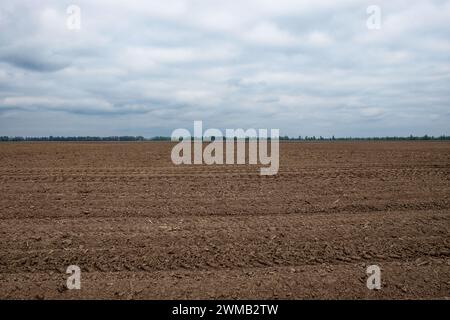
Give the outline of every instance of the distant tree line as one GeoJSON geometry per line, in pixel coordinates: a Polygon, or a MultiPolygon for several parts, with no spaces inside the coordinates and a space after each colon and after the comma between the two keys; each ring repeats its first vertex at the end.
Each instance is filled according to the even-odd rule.
{"type": "Polygon", "coordinates": [[[427,135],[421,136],[415,136],[412,135],[408,136],[396,136],[374,137],[337,137],[333,136],[329,137],[318,136],[320,137],[312,136],[301,136],[294,138],[287,136],[280,137],[280,140],[299,141],[359,141],[357,140],[366,141],[395,141],[430,140],[450,140],[450,136],[443,135],[439,136],[431,136],[427,135]]]}
{"type": "MultiPolygon", "coordinates": [[[[5,136],[0,136],[0,142],[40,141],[82,141],[80,142],[87,141],[170,141],[171,137],[161,136],[157,136],[150,138],[145,138],[142,136],[110,136],[106,137],[92,136],[59,136],[37,137],[27,137],[17,136],[13,137],[5,136]]],[[[283,136],[279,138],[282,141],[420,141],[433,140],[437,141],[442,140],[450,140],[450,136],[443,135],[439,136],[431,136],[427,135],[421,136],[415,136],[411,135],[406,137],[398,136],[374,137],[337,137],[333,136],[329,137],[318,136],[320,137],[312,136],[301,136],[295,137],[283,136]]]]}
{"type": "Polygon", "coordinates": [[[15,141],[13,142],[22,141],[143,141],[148,140],[141,136],[110,136],[106,137],[92,136],[59,136],[37,137],[30,137],[14,136],[16,137],[1,136],[0,141],[15,141]]]}

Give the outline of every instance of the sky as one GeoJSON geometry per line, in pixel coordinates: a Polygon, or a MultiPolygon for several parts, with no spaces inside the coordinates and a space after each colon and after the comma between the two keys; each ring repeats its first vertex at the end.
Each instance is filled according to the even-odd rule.
{"type": "Polygon", "coordinates": [[[127,135],[168,136],[177,128],[185,128],[193,132],[193,120],[202,120],[204,128],[255,128],[280,129],[280,135],[299,136],[393,136],[450,134],[450,0],[339,0],[237,0],[77,1],[1,0],[0,8],[0,135],[17,136],[127,135]],[[380,14],[369,8],[376,5],[380,14]]]}

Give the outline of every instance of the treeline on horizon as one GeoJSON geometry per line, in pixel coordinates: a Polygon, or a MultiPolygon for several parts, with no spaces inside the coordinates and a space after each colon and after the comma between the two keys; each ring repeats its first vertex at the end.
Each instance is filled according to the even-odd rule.
{"type": "MultiPolygon", "coordinates": [[[[104,142],[119,141],[127,142],[136,141],[171,141],[171,137],[163,136],[157,136],[149,138],[146,138],[142,136],[109,136],[105,137],[95,136],[59,136],[37,137],[28,137],[16,136],[12,137],[8,136],[0,136],[0,142],[10,142],[33,141],[46,141],[75,142],[77,141],[84,142],[106,141],[104,142]]],[[[436,140],[450,140],[450,136],[443,135],[439,136],[431,136],[427,135],[421,136],[415,136],[411,135],[406,137],[398,136],[374,137],[343,137],[303,136],[293,137],[285,136],[279,137],[279,141],[360,141],[414,141],[421,140],[419,141],[436,140]]]]}

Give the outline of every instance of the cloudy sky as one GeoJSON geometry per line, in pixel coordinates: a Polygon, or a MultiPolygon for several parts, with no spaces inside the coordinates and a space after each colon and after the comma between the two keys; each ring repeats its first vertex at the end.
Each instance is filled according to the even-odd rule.
{"type": "Polygon", "coordinates": [[[450,0],[373,0],[235,0],[77,1],[1,0],[0,8],[0,135],[40,136],[45,135],[169,135],[175,128],[184,127],[192,130],[193,120],[203,120],[205,128],[279,128],[282,135],[364,136],[450,134],[450,0]],[[375,4],[381,8],[381,29],[369,29],[367,7],[375,4]],[[67,8],[73,4],[81,9],[81,30],[68,29],[67,22],[75,16],[67,14],[67,8]]]}

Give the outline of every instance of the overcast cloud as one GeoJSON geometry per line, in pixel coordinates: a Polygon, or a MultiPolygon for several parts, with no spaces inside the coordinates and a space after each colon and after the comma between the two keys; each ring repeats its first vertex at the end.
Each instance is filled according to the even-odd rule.
{"type": "Polygon", "coordinates": [[[204,127],[231,128],[279,128],[282,135],[364,136],[450,134],[450,1],[398,0],[380,1],[346,0],[237,0],[217,1],[209,0],[105,1],[31,1],[3,0],[0,5],[0,135],[40,136],[45,135],[169,135],[175,128],[186,127],[192,130],[193,120],[204,120],[204,127]],[[376,4],[382,9],[381,30],[369,30],[366,25],[368,6],[376,4]],[[67,7],[72,4],[81,7],[81,30],[67,29],[67,7]]]}

